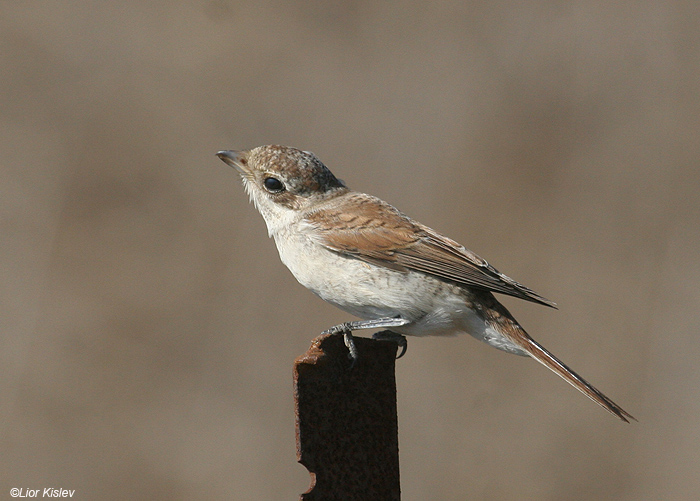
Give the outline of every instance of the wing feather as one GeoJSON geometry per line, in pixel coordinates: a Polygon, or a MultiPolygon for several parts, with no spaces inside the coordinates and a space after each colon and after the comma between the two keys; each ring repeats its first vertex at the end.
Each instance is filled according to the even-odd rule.
{"type": "Polygon", "coordinates": [[[508,295],[556,308],[554,303],[500,272],[483,259],[456,242],[409,218],[392,206],[372,196],[352,192],[345,195],[339,204],[337,199],[330,201],[322,207],[306,215],[304,222],[309,228],[309,233],[317,242],[331,250],[360,259],[372,264],[403,271],[408,270],[419,271],[446,281],[508,295]]]}

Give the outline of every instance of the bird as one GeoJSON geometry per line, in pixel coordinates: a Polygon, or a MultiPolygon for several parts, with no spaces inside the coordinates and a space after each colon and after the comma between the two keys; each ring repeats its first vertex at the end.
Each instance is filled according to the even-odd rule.
{"type": "Polygon", "coordinates": [[[493,294],[498,293],[555,308],[556,304],[502,273],[486,261],[457,242],[420,223],[381,199],[349,188],[328,169],[314,153],[287,146],[267,145],[247,150],[221,150],[215,155],[238,171],[247,194],[265,221],[269,236],[274,239],[281,260],[300,283],[324,300],[361,319],[342,323],[323,332],[333,334],[342,334],[352,359],[358,359],[351,332],[363,329],[389,329],[373,337],[394,340],[406,351],[405,336],[445,336],[465,333],[508,353],[534,358],[603,408],[625,422],[636,419],[533,339],[493,294]]]}

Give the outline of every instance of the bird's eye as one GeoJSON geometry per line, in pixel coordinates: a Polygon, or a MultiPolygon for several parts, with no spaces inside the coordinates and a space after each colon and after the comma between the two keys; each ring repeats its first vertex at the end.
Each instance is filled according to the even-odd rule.
{"type": "Polygon", "coordinates": [[[272,177],[266,177],[263,182],[264,186],[269,192],[274,193],[278,193],[285,190],[284,184],[276,178],[272,177]]]}

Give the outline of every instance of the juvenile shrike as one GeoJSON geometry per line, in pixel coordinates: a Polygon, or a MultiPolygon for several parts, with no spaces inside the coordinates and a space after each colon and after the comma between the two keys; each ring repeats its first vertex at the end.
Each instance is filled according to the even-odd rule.
{"type": "Polygon", "coordinates": [[[353,359],[357,357],[351,332],[358,329],[390,328],[394,339],[405,346],[403,335],[415,336],[468,334],[506,352],[531,357],[543,364],[602,407],[626,422],[633,417],[568,367],[528,335],[504,306],[499,303],[492,293],[505,294],[551,307],[555,304],[500,272],[468,249],[407,216],[391,205],[373,196],[350,190],[312,153],[285,146],[263,146],[247,151],[219,151],[216,156],[239,171],[247,192],[266,222],[269,235],[274,238],[281,259],[300,283],[325,300],[345,311],[363,319],[340,324],[325,332],[343,334],[353,359]]]}

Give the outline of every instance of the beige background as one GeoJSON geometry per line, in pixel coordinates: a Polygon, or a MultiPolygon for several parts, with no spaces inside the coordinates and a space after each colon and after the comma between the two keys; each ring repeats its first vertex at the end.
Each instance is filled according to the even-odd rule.
{"type": "Polygon", "coordinates": [[[380,196],[419,220],[467,245],[511,276],[560,304],[559,312],[517,300],[503,300],[534,336],[640,420],[625,426],[533,361],[501,353],[470,338],[414,339],[397,367],[403,499],[680,500],[695,498],[700,490],[700,258],[700,43],[700,5],[697,1],[567,2],[255,2],[195,1],[132,3],[128,2],[0,2],[0,205],[1,209],[0,366],[0,496],[9,498],[10,487],[76,489],[76,499],[295,499],[308,485],[308,474],[295,460],[291,365],[321,329],[350,318],[301,288],[281,264],[260,217],[249,203],[234,172],[213,156],[217,150],[280,143],[312,150],[350,187],[380,196]]]}

